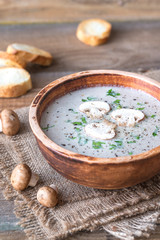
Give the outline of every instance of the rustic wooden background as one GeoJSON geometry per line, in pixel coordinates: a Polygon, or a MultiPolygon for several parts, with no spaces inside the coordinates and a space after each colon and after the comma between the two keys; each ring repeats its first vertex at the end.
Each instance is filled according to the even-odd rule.
{"type": "MultiPolygon", "coordinates": [[[[8,44],[15,42],[20,42],[34,45],[52,53],[54,58],[53,65],[47,68],[38,66],[28,66],[28,70],[31,74],[33,85],[33,89],[25,95],[21,97],[12,99],[0,99],[0,110],[6,107],[15,108],[29,106],[33,98],[40,89],[50,82],[60,77],[71,73],[89,69],[116,69],[144,73],[150,70],[160,69],[160,0],[63,0],[20,0],[0,0],[0,50],[5,50],[8,44]],[[111,36],[107,44],[96,47],[90,47],[85,45],[77,40],[75,34],[78,22],[84,19],[93,17],[99,17],[111,21],[113,27],[111,36]]],[[[13,201],[6,201],[2,195],[2,190],[0,193],[0,240],[14,240],[27,239],[23,231],[17,224],[18,220],[13,213],[13,201]]],[[[93,233],[80,233],[72,237],[66,238],[69,240],[97,240],[115,240],[114,237],[107,234],[103,231],[97,231],[93,233]]],[[[149,240],[160,240],[160,224],[157,224],[157,228],[149,240]]]]}
{"type": "Polygon", "coordinates": [[[99,17],[114,21],[139,20],[149,19],[151,20],[156,19],[160,19],[160,4],[159,0],[0,0],[0,22],[5,23],[13,23],[11,22],[20,23],[45,22],[76,22],[86,18],[99,17]]]}

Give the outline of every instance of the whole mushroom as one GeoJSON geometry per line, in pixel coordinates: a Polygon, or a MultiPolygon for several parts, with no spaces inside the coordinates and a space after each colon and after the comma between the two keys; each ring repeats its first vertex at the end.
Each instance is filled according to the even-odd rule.
{"type": "Polygon", "coordinates": [[[56,186],[55,185],[51,185],[49,186],[45,186],[40,188],[37,193],[37,199],[39,202],[41,204],[46,207],[51,208],[55,206],[58,202],[58,191],[56,186]]]}
{"type": "Polygon", "coordinates": [[[6,135],[12,136],[18,133],[18,132],[20,128],[20,122],[17,114],[13,111],[9,109],[5,109],[1,112],[0,117],[0,132],[2,132],[6,135]]]}
{"type": "Polygon", "coordinates": [[[12,172],[11,177],[11,183],[15,190],[16,189],[18,191],[26,189],[28,186],[32,186],[33,187],[37,184],[39,177],[37,174],[31,172],[31,170],[27,164],[18,164],[14,169],[12,172]]]}

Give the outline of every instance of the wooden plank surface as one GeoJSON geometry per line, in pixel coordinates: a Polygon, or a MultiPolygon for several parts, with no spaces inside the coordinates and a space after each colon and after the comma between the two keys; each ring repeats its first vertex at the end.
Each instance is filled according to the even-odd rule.
{"type": "Polygon", "coordinates": [[[77,24],[73,23],[53,24],[43,24],[21,25],[0,25],[0,36],[1,50],[5,50],[9,43],[16,42],[28,43],[49,51],[53,54],[54,60],[52,66],[46,68],[38,66],[32,66],[28,67],[28,70],[31,74],[33,85],[33,89],[28,94],[21,97],[10,100],[11,99],[0,99],[0,109],[4,108],[8,106],[12,108],[16,108],[29,105],[36,94],[40,89],[50,82],[62,76],[75,72],[92,69],[117,69],[121,70],[145,72],[149,69],[159,69],[160,35],[160,21],[155,21],[147,22],[141,21],[143,22],[135,22],[113,23],[113,30],[109,41],[104,45],[96,47],[92,47],[85,45],[79,41],[77,39],[75,35],[77,24]]]}
{"type": "MultiPolygon", "coordinates": [[[[0,194],[0,240],[26,240],[28,239],[23,231],[20,227],[16,225],[18,221],[18,220],[13,213],[14,206],[13,201],[8,201],[3,198],[1,191],[0,194]]],[[[115,240],[119,240],[104,231],[100,230],[91,233],[89,232],[80,232],[72,236],[67,237],[66,240],[115,240]]],[[[148,239],[149,240],[159,240],[160,238],[160,219],[157,224],[157,228],[155,230],[148,239]]],[[[146,238],[137,238],[140,240],[146,240],[146,238]]]]}
{"type": "Polygon", "coordinates": [[[119,20],[124,21],[128,20],[153,19],[160,19],[160,0],[53,0],[38,0],[40,1],[34,0],[20,0],[0,0],[0,23],[13,22],[31,22],[67,22],[80,21],[87,18],[99,17],[110,20],[119,20]]]}
{"type": "MultiPolygon", "coordinates": [[[[0,36],[1,50],[5,50],[8,44],[17,41],[35,45],[51,52],[54,57],[53,65],[47,68],[43,68],[38,66],[29,66],[27,70],[31,73],[33,84],[33,89],[22,97],[10,99],[0,99],[0,109],[7,107],[14,108],[25,106],[29,106],[33,98],[40,89],[50,82],[60,77],[71,73],[89,69],[116,69],[140,72],[145,72],[151,69],[160,69],[159,61],[160,57],[160,21],[141,21],[137,22],[113,22],[113,29],[111,37],[107,44],[95,48],[84,45],[76,39],[75,34],[77,23],[43,24],[13,25],[0,25],[0,36]]],[[[27,239],[24,233],[19,226],[16,225],[18,221],[13,213],[13,201],[6,201],[0,192],[0,240],[14,240],[27,239]]],[[[93,233],[83,232],[67,238],[67,240],[116,240],[116,238],[102,231],[97,231],[93,233]]],[[[152,240],[160,240],[160,224],[157,224],[157,228],[149,239],[152,240]]],[[[144,238],[140,238],[140,240],[144,240],[144,238]]]]}

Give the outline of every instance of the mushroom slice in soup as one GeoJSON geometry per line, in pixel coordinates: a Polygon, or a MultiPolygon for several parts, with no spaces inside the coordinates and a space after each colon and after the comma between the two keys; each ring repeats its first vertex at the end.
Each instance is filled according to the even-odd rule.
{"type": "Polygon", "coordinates": [[[111,113],[111,117],[116,120],[117,124],[120,126],[134,127],[136,123],[137,123],[144,119],[145,116],[143,112],[139,110],[131,109],[125,109],[124,108],[116,110],[111,113]]]}
{"type": "Polygon", "coordinates": [[[82,103],[79,107],[79,110],[84,113],[89,117],[93,119],[97,118],[99,119],[103,117],[103,115],[110,111],[110,107],[108,103],[101,101],[89,101],[91,102],[86,102],[82,103]]]}
{"type": "Polygon", "coordinates": [[[115,134],[116,123],[115,125],[114,123],[107,121],[109,120],[103,120],[103,122],[99,123],[91,123],[87,125],[86,124],[85,130],[86,134],[94,138],[96,138],[104,140],[110,139],[114,138],[115,134]]]}

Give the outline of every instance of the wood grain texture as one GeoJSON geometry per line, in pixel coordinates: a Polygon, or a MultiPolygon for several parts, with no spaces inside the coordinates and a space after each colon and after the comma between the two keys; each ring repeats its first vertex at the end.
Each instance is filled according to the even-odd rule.
{"type": "MultiPolygon", "coordinates": [[[[26,240],[28,239],[22,229],[18,226],[16,228],[16,224],[18,223],[18,220],[13,213],[14,209],[14,205],[13,201],[10,200],[10,201],[5,200],[0,189],[0,206],[1,204],[0,211],[0,240],[26,240]]],[[[98,240],[96,239],[103,240],[116,240],[116,238],[115,238],[103,231],[95,231],[94,233],[82,232],[73,236],[69,236],[66,240],[98,240]]]]}
{"type": "Polygon", "coordinates": [[[30,1],[20,0],[0,0],[0,23],[13,22],[17,23],[22,22],[59,22],[63,22],[80,21],[89,18],[98,17],[110,20],[126,20],[155,19],[160,19],[160,1],[158,0],[101,0],[52,0],[38,0],[40,1],[34,0],[30,1]]]}
{"type": "MultiPolygon", "coordinates": [[[[16,231],[15,227],[15,224],[17,224],[18,220],[13,213],[13,201],[6,201],[2,195],[1,190],[0,188],[0,202],[1,206],[0,211],[0,224],[4,223],[2,224],[6,227],[2,229],[0,229],[0,240],[28,240],[28,239],[23,231],[24,230],[17,229],[16,231]]],[[[104,231],[100,231],[95,231],[91,233],[89,232],[80,232],[72,236],[67,237],[66,240],[114,240],[119,240],[104,231]]],[[[158,223],[157,222],[157,227],[153,233],[149,238],[146,238],[149,240],[159,240],[160,238],[160,219],[158,223]]],[[[138,240],[145,240],[147,239],[145,238],[138,238],[138,240]]]]}
{"type": "Polygon", "coordinates": [[[33,98],[39,90],[47,84],[58,78],[74,72],[91,69],[116,69],[128,71],[135,71],[144,72],[150,69],[159,69],[159,58],[160,46],[159,42],[160,36],[160,21],[149,22],[147,21],[144,22],[135,22],[113,23],[113,29],[108,43],[97,47],[90,47],[80,42],[75,35],[77,24],[75,23],[70,24],[66,23],[62,24],[43,24],[21,25],[0,25],[0,31],[1,39],[0,41],[2,50],[5,50],[10,43],[19,41],[27,44],[31,44],[48,51],[52,53],[54,59],[53,60],[53,65],[47,68],[34,65],[30,65],[27,69],[31,74],[33,85],[33,89],[25,95],[21,97],[12,99],[0,99],[0,109],[4,108],[8,106],[12,108],[16,108],[24,106],[29,106],[33,98]]]}
{"type": "Polygon", "coordinates": [[[20,240],[24,239],[22,240],[26,240],[28,239],[23,231],[19,231],[11,230],[13,231],[8,230],[7,232],[0,232],[0,239],[3,240],[20,240]]]}
{"type": "MultiPolygon", "coordinates": [[[[52,66],[48,68],[44,68],[37,66],[29,66],[28,69],[31,73],[33,84],[33,89],[25,95],[19,98],[9,99],[0,99],[0,109],[7,107],[13,108],[17,108],[25,106],[29,106],[33,98],[43,86],[60,77],[83,70],[92,69],[115,69],[144,72],[150,69],[159,69],[160,49],[159,41],[160,37],[160,22],[156,21],[146,22],[135,22],[113,23],[113,29],[111,37],[108,43],[102,46],[96,48],[92,48],[82,44],[75,38],[75,33],[78,23],[66,24],[59,24],[5,25],[0,25],[1,45],[1,50],[5,50],[8,44],[19,40],[21,42],[35,45],[51,52],[54,57],[54,62],[52,66]]],[[[81,9],[76,11],[74,6],[74,13],[68,10],[64,17],[64,8],[68,8],[68,6],[62,6],[61,2],[61,8],[57,9],[55,14],[53,7],[48,11],[47,6],[48,2],[54,2],[46,0],[44,3],[46,7],[41,6],[42,1],[39,1],[39,10],[37,7],[36,0],[27,2],[27,1],[0,0],[0,22],[8,22],[12,21],[21,22],[33,21],[38,22],[47,21],[72,21],[75,19],[78,21],[85,18],[102,16],[106,19],[134,19],[134,20],[146,18],[154,19],[159,18],[159,0],[148,1],[142,0],[131,2],[135,4],[134,8],[128,7],[131,1],[127,1],[123,6],[119,6],[117,0],[102,0],[104,5],[99,6],[95,3],[99,0],[75,0],[75,4],[81,9]],[[105,4],[110,2],[117,6],[110,8],[105,4]],[[89,5],[92,1],[92,11],[90,11],[89,5]],[[117,7],[123,10],[123,13],[118,12],[117,7]],[[83,7],[82,4],[88,2],[83,7]],[[142,10],[142,5],[146,12],[142,10]]],[[[6,201],[0,192],[0,222],[3,226],[0,231],[0,240],[27,240],[23,231],[15,230],[15,225],[18,221],[13,212],[13,201],[6,201]]],[[[99,232],[89,233],[83,232],[67,238],[67,240],[116,240],[116,238],[104,232],[99,232]]],[[[160,240],[160,220],[157,228],[148,240],[160,240]]],[[[147,238],[139,238],[139,240],[144,240],[147,238]]],[[[72,1],[67,0],[68,3],[72,1]]]]}

